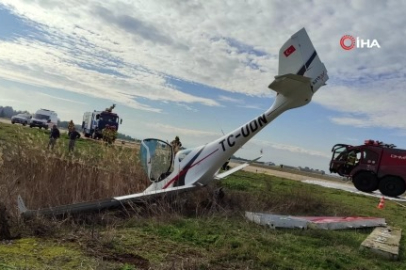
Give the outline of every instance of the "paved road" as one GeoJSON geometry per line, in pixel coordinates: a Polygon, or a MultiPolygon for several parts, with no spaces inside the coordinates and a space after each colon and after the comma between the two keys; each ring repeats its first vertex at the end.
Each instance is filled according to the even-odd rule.
{"type": "MultiPolygon", "coordinates": [[[[264,173],[270,175],[288,179],[300,181],[309,179],[312,180],[318,180],[329,181],[320,178],[301,175],[293,173],[280,171],[271,169],[272,168],[256,167],[255,165],[251,165],[243,169],[245,171],[260,173],[264,173]]],[[[236,166],[240,164],[236,163],[230,162],[230,166],[236,166]]]]}
{"type": "MultiPolygon", "coordinates": [[[[283,172],[275,170],[265,168],[261,167],[256,167],[255,165],[251,165],[243,169],[243,170],[251,172],[262,173],[283,178],[300,181],[304,183],[322,186],[328,188],[336,189],[345,191],[361,195],[368,196],[378,197],[379,198],[383,196],[379,191],[371,192],[373,193],[368,193],[362,192],[356,189],[351,182],[334,181],[332,180],[320,179],[316,177],[310,177],[296,174],[287,172],[283,172]]],[[[384,196],[386,199],[401,202],[406,202],[406,195],[402,195],[397,198],[395,198],[384,196]]],[[[237,163],[230,163],[231,166],[238,165],[237,163]]]]}
{"type": "Polygon", "coordinates": [[[11,123],[11,120],[10,119],[0,118],[0,122],[5,123],[11,123]]]}

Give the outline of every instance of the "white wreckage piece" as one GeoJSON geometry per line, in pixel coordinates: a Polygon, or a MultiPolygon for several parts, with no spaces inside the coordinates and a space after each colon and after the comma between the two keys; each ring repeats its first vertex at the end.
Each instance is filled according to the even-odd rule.
{"type": "Polygon", "coordinates": [[[249,220],[261,225],[269,227],[273,229],[281,228],[300,229],[313,229],[334,230],[349,229],[386,226],[385,218],[370,217],[345,217],[323,216],[297,216],[279,215],[262,213],[246,212],[245,217],[249,220]]]}
{"type": "Polygon", "coordinates": [[[179,151],[173,158],[171,146],[165,142],[157,139],[146,139],[142,141],[140,152],[141,163],[152,183],[144,192],[97,201],[51,207],[35,210],[30,210],[26,208],[21,197],[17,198],[20,212],[24,216],[32,216],[37,214],[52,215],[88,211],[97,211],[105,208],[116,207],[128,202],[135,202],[147,200],[153,197],[182,192],[204,186],[215,180],[220,180],[232,173],[250,164],[243,164],[229,172],[219,173],[221,166],[239,149],[282,113],[288,110],[306,105],[311,101],[313,95],[320,87],[324,86],[329,78],[325,66],[321,61],[305,29],[302,28],[287,40],[280,49],[278,74],[268,88],[278,92],[271,107],[261,115],[214,141],[198,147],[179,151]]]}

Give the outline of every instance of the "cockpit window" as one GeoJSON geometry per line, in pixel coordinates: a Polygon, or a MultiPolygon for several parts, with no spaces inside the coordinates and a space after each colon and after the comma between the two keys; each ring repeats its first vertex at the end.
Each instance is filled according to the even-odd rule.
{"type": "Polygon", "coordinates": [[[167,175],[172,165],[172,151],[171,146],[167,143],[163,141],[156,139],[145,139],[141,142],[140,155],[140,160],[143,168],[152,182],[158,182],[164,179],[167,175]]]}

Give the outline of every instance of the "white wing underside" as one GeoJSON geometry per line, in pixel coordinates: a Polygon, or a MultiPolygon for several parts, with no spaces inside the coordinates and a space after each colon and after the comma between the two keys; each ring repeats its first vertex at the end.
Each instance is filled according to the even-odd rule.
{"type": "Polygon", "coordinates": [[[216,175],[215,178],[215,179],[220,180],[248,166],[254,162],[260,159],[263,156],[261,156],[257,158],[245,163],[235,167],[227,171],[216,175]]]}

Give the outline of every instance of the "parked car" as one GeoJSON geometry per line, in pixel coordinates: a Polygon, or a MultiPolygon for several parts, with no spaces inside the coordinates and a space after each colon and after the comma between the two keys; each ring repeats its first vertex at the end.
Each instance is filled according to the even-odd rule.
{"type": "Polygon", "coordinates": [[[11,122],[12,124],[19,123],[23,125],[24,126],[30,123],[30,118],[31,120],[32,116],[27,114],[18,114],[11,117],[11,122]]]}

